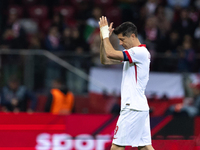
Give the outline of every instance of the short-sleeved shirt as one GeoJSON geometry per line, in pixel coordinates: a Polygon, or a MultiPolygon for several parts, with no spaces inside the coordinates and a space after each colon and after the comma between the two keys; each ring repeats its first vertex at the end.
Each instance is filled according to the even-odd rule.
{"type": "Polygon", "coordinates": [[[149,110],[149,108],[145,94],[145,90],[147,83],[149,79],[150,59],[150,54],[147,49],[145,45],[139,45],[138,47],[134,47],[124,51],[127,57],[128,57],[128,61],[124,61],[123,71],[121,87],[121,109],[128,108],[136,110],[144,111],[149,110]]]}

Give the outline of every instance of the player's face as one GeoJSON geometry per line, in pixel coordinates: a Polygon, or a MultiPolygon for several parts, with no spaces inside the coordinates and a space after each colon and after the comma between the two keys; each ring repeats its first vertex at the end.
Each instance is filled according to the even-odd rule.
{"type": "Polygon", "coordinates": [[[125,36],[124,36],[120,33],[118,36],[119,40],[119,44],[123,46],[125,49],[129,49],[133,47],[133,45],[132,36],[129,37],[125,36]]]}

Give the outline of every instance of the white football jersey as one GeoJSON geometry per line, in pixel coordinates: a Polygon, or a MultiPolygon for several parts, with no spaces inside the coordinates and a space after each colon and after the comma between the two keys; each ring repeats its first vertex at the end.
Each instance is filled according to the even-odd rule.
{"type": "Polygon", "coordinates": [[[129,61],[124,61],[123,71],[121,87],[121,109],[125,108],[129,108],[131,109],[144,111],[149,110],[149,108],[145,94],[145,90],[147,83],[149,79],[150,61],[150,54],[147,49],[145,45],[139,45],[141,46],[131,48],[127,50],[124,50],[127,56],[129,61]]]}

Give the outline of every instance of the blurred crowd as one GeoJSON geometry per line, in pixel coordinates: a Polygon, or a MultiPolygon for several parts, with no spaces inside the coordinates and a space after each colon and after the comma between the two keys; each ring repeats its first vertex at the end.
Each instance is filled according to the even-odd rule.
{"type": "MultiPolygon", "coordinates": [[[[109,22],[114,22],[114,27],[126,21],[131,21],[138,27],[138,37],[142,43],[146,44],[151,54],[151,71],[168,72],[200,72],[200,18],[200,0],[110,0],[22,0],[2,0],[0,3],[0,49],[6,50],[13,49],[24,49],[28,50],[45,49],[61,57],[66,55],[73,55],[73,57],[64,58],[64,60],[88,73],[91,66],[101,66],[99,59],[100,44],[99,29],[98,23],[100,16],[104,15],[108,17],[109,22]],[[88,57],[82,57],[86,55],[88,57]]],[[[19,85],[17,79],[8,79],[9,76],[16,72],[20,65],[21,61],[24,57],[13,55],[5,55],[1,60],[4,76],[4,82],[9,84],[12,81],[19,85]]],[[[41,84],[41,76],[47,80],[46,87],[50,87],[54,78],[60,78],[63,73],[59,65],[49,61],[44,65],[46,70],[46,75],[37,70],[39,78],[37,77],[36,86],[41,84]]],[[[72,74],[68,72],[66,75],[68,80],[67,84],[77,90],[84,84],[83,80],[78,79],[72,74]],[[74,80],[78,81],[75,84],[74,80]]],[[[8,106],[2,108],[6,111],[8,110],[18,112],[20,109],[24,111],[20,102],[17,103],[15,99],[10,99],[8,106]],[[21,107],[16,107],[18,105],[21,107]]],[[[26,88],[22,87],[19,93],[19,98],[21,92],[32,101],[28,110],[31,112],[36,105],[35,98],[26,88]]],[[[116,49],[123,50],[115,34],[110,37],[111,42],[116,49]]],[[[50,98],[48,98],[48,103],[46,107],[46,111],[50,111],[52,93],[50,93],[50,98]]],[[[68,93],[68,90],[62,89],[60,95],[68,93]]],[[[35,61],[36,67],[44,64],[35,61]]],[[[9,93],[8,89],[4,88],[3,90],[9,93]]],[[[37,59],[43,60],[38,55],[37,59]]],[[[56,86],[60,83],[57,79],[56,86]]]]}
{"type": "Polygon", "coordinates": [[[9,78],[8,83],[4,86],[2,88],[0,94],[0,111],[5,112],[15,112],[13,113],[25,112],[32,113],[36,111],[39,112],[48,112],[54,114],[60,114],[64,115],[71,114],[74,110],[74,95],[63,83],[61,79],[55,79],[51,81],[51,87],[48,91],[47,95],[46,95],[42,106],[41,104],[42,104],[39,99],[35,94],[35,93],[22,84],[20,80],[17,76],[14,75],[9,78]]]}
{"type": "MultiPolygon", "coordinates": [[[[51,52],[71,53],[79,55],[86,53],[92,55],[90,65],[100,65],[98,58],[100,41],[99,36],[99,28],[98,21],[100,16],[105,15],[107,16],[110,22],[114,22],[114,27],[125,21],[130,21],[136,24],[141,42],[146,44],[152,56],[151,71],[182,72],[198,72],[200,69],[198,64],[199,60],[200,47],[199,43],[200,37],[200,23],[199,16],[200,0],[115,0],[105,0],[56,0],[58,1],[48,0],[22,0],[16,1],[12,0],[2,1],[1,30],[0,48],[5,49],[45,49],[51,52]]],[[[113,42],[116,48],[121,49],[118,44],[117,38],[113,36],[113,42]]]]}

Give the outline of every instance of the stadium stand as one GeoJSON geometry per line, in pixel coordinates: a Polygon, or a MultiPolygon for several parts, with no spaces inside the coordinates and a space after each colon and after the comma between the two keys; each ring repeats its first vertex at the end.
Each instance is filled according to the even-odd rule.
{"type": "Polygon", "coordinates": [[[17,14],[19,18],[23,18],[24,16],[24,11],[23,7],[16,5],[10,5],[8,9],[8,12],[7,14],[11,13],[9,14],[17,14]]]}
{"type": "Polygon", "coordinates": [[[47,19],[48,17],[49,10],[48,10],[47,6],[41,5],[35,5],[37,6],[33,6],[29,8],[28,9],[29,17],[37,20],[47,19]]]}
{"type": "Polygon", "coordinates": [[[53,11],[54,9],[54,13],[59,13],[66,19],[70,19],[74,17],[74,12],[75,14],[74,8],[71,6],[58,6],[54,7],[53,11]]]}

